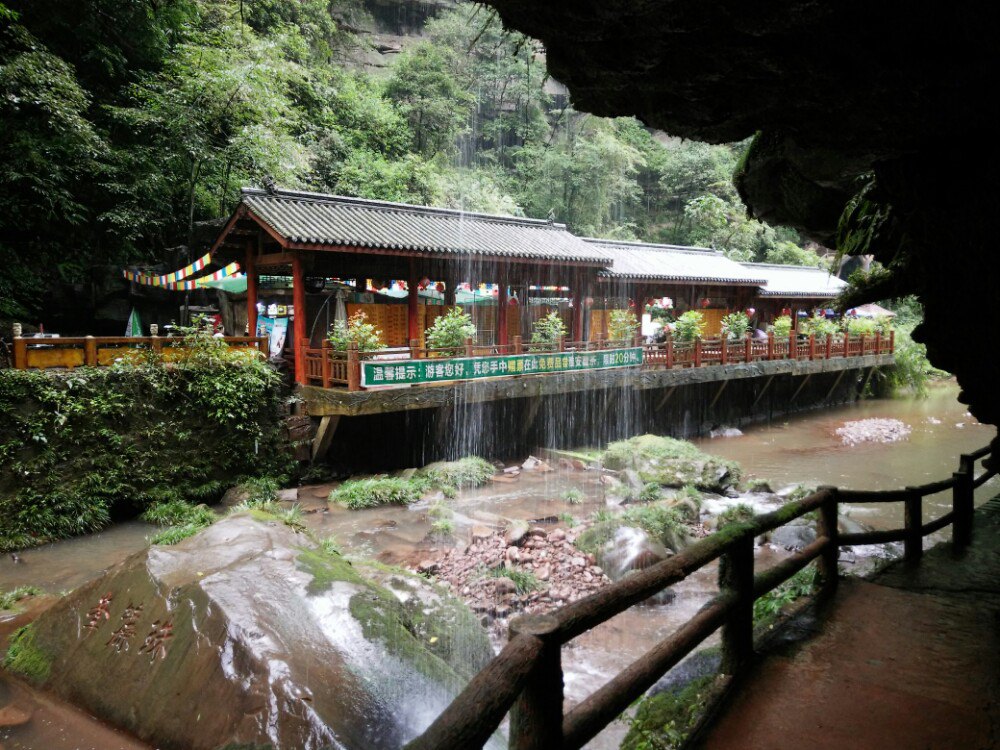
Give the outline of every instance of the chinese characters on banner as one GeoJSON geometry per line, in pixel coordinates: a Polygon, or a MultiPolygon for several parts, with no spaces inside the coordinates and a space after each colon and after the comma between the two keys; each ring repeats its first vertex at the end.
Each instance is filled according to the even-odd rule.
{"type": "Polygon", "coordinates": [[[439,360],[429,359],[379,362],[367,361],[362,363],[362,386],[401,385],[475,379],[638,366],[642,364],[643,354],[641,347],[588,352],[557,352],[439,360]]]}

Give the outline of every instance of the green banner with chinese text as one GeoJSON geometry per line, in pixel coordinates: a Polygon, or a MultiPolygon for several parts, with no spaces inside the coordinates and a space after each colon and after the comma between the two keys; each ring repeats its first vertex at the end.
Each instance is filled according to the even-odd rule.
{"type": "Polygon", "coordinates": [[[594,351],[531,353],[472,358],[366,361],[361,364],[361,385],[367,387],[393,385],[405,385],[476,379],[640,366],[643,360],[643,351],[641,347],[594,351]]]}

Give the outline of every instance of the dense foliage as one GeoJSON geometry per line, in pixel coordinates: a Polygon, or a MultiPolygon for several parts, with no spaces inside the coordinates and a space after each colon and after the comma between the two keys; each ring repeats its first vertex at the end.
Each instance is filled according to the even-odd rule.
{"type": "Polygon", "coordinates": [[[736,258],[815,264],[820,260],[793,232],[748,219],[730,180],[745,146],[693,144],[650,132],[633,118],[606,119],[578,113],[548,79],[535,41],[504,31],[496,18],[470,2],[443,11],[427,22],[421,42],[407,41],[403,53],[387,59],[386,73],[372,76],[351,63],[353,51],[369,43],[352,30],[366,26],[361,0],[166,0],[162,2],[7,0],[0,7],[0,197],[0,317],[37,313],[46,286],[55,281],[81,282],[91,267],[137,260],[178,263],[195,237],[198,222],[228,216],[241,187],[271,175],[279,184],[367,197],[554,218],[580,234],[711,245],[736,258]]]}
{"type": "Polygon", "coordinates": [[[553,349],[559,346],[560,339],[564,338],[567,333],[566,325],[558,313],[553,311],[534,322],[532,329],[531,343],[539,350],[553,349]]]}
{"type": "Polygon", "coordinates": [[[364,311],[358,311],[346,321],[339,320],[334,323],[328,335],[329,340],[333,349],[339,351],[346,351],[351,344],[356,344],[358,351],[375,351],[385,348],[382,332],[373,324],[369,322],[364,311]]]}
{"type": "Polygon", "coordinates": [[[427,329],[425,336],[427,348],[438,350],[441,355],[456,356],[464,352],[465,343],[467,339],[474,339],[476,332],[476,327],[470,315],[463,312],[461,308],[456,306],[450,310],[444,315],[437,317],[431,327],[427,329]]]}
{"type": "Polygon", "coordinates": [[[105,368],[82,368],[69,372],[0,370],[0,376],[0,482],[0,550],[14,549],[103,528],[114,518],[147,510],[161,521],[184,509],[176,502],[184,500],[196,503],[215,499],[240,476],[282,472],[287,460],[281,434],[283,394],[277,375],[263,360],[232,351],[208,335],[195,335],[186,349],[188,356],[170,364],[151,356],[105,368]]]}

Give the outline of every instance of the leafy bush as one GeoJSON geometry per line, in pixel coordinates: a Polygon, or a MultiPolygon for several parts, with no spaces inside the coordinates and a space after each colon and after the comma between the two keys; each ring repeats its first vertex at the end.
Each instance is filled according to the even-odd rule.
{"type": "Polygon", "coordinates": [[[487,577],[498,578],[507,578],[514,582],[517,593],[522,594],[529,593],[540,588],[541,584],[535,575],[529,571],[502,565],[498,567],[489,569],[486,573],[487,577]]]}
{"type": "Polygon", "coordinates": [[[533,350],[550,350],[558,347],[560,339],[566,336],[567,330],[564,322],[558,313],[554,311],[539,319],[533,324],[531,342],[533,350]]]}
{"type": "Polygon", "coordinates": [[[407,505],[417,501],[425,489],[426,484],[409,479],[380,475],[367,478],[347,481],[330,493],[330,501],[338,503],[350,509],[359,509],[375,507],[382,505],[407,505]]]}
{"type": "Polygon", "coordinates": [[[257,507],[275,503],[278,496],[279,483],[275,478],[265,476],[246,479],[237,485],[237,491],[244,497],[242,505],[249,507],[257,507]]]}
{"type": "Polygon", "coordinates": [[[789,338],[792,330],[792,320],[790,316],[784,315],[776,318],[771,325],[768,326],[768,332],[772,333],[775,338],[789,338]]]}
{"type": "Polygon", "coordinates": [[[925,346],[913,340],[908,330],[897,329],[895,337],[895,346],[894,363],[893,367],[876,370],[878,379],[875,384],[878,395],[889,396],[907,391],[920,398],[925,398],[928,394],[928,384],[932,378],[947,376],[946,372],[934,368],[928,360],[925,346]]]}
{"type": "Polygon", "coordinates": [[[285,390],[277,373],[257,354],[230,350],[222,341],[196,331],[166,347],[163,358],[142,349],[111,367],[55,371],[0,370],[0,515],[0,550],[15,549],[104,528],[114,516],[132,515],[154,505],[184,500],[212,500],[236,477],[283,472],[291,464],[281,426],[285,390]]]}
{"type": "Polygon", "coordinates": [[[628,310],[612,310],[609,315],[608,323],[609,339],[615,341],[626,341],[631,342],[635,333],[639,327],[639,322],[634,314],[628,310]]]}
{"type": "Polygon", "coordinates": [[[863,335],[867,337],[873,337],[878,330],[878,326],[873,318],[847,317],[843,318],[843,326],[847,333],[852,336],[858,336],[863,335]]]}
{"type": "Polygon", "coordinates": [[[809,566],[797,572],[778,587],[756,599],[753,606],[754,623],[758,626],[767,626],[778,616],[784,607],[802,597],[810,595],[816,590],[818,575],[815,566],[809,566]]]}
{"type": "Polygon", "coordinates": [[[455,306],[444,315],[436,318],[432,326],[426,330],[426,346],[432,349],[445,350],[443,354],[455,356],[463,354],[466,340],[476,336],[476,327],[470,315],[463,313],[461,307],[455,306]]]}
{"type": "Polygon", "coordinates": [[[339,351],[346,351],[352,343],[357,345],[358,351],[375,351],[385,348],[382,331],[368,321],[365,311],[358,311],[346,321],[339,320],[334,323],[328,335],[328,339],[333,349],[339,351]]]}
{"type": "Polygon", "coordinates": [[[191,523],[206,526],[215,521],[215,515],[210,509],[203,505],[193,505],[182,500],[173,500],[168,502],[155,504],[146,509],[140,516],[146,522],[165,526],[182,525],[191,523]]]}
{"type": "Polygon", "coordinates": [[[730,313],[723,317],[721,323],[721,329],[723,334],[728,340],[732,341],[745,339],[750,330],[750,317],[744,312],[737,311],[737,312],[730,313]]]}
{"type": "Polygon", "coordinates": [[[828,335],[832,335],[838,333],[839,329],[837,323],[826,318],[825,316],[817,314],[802,321],[800,325],[800,331],[807,335],[814,334],[818,340],[824,341],[828,335]]]}
{"type": "Polygon", "coordinates": [[[438,518],[431,523],[431,534],[438,536],[449,536],[453,534],[454,530],[454,521],[450,518],[438,518]]]}
{"type": "Polygon", "coordinates": [[[663,496],[663,492],[662,487],[657,483],[651,482],[645,484],[636,497],[637,501],[645,503],[659,501],[663,496]]]}
{"type": "Polygon", "coordinates": [[[676,340],[684,342],[690,342],[702,336],[705,325],[704,316],[700,311],[690,310],[680,315],[676,322],[673,335],[676,340]]]}
{"type": "Polygon", "coordinates": [[[622,750],[679,750],[696,724],[705,707],[710,689],[715,681],[715,675],[706,675],[696,678],[680,688],[670,688],[642,698],[638,703],[634,717],[629,722],[629,729],[620,746],[622,750]]]}

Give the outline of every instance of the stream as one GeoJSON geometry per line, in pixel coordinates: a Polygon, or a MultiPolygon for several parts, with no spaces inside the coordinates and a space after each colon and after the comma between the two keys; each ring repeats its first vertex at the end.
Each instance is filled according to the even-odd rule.
{"type": "MultiPolygon", "coordinates": [[[[701,450],[740,462],[746,473],[769,480],[774,491],[793,484],[832,484],[859,489],[889,489],[948,477],[957,466],[958,455],[988,444],[995,429],[977,423],[957,401],[957,385],[946,383],[934,386],[927,400],[876,400],[793,416],[780,423],[747,428],[743,436],[695,440],[701,450]],[[834,431],[846,422],[874,417],[900,419],[912,428],[908,439],[898,443],[845,445],[834,431]]],[[[670,603],[635,607],[573,641],[563,651],[566,705],[569,709],[689,619],[717,591],[716,566],[707,566],[674,587],[675,598],[670,603]]],[[[546,528],[567,527],[610,503],[598,471],[525,471],[516,480],[504,478],[449,500],[454,522],[453,544],[464,545],[475,526],[512,518],[547,524],[546,528]],[[569,490],[578,490],[583,496],[572,503],[562,497],[569,490]]],[[[333,537],[347,556],[373,557],[384,563],[413,567],[448,542],[433,539],[427,500],[408,507],[392,506],[353,512],[325,502],[333,484],[301,487],[297,493],[305,525],[319,537],[333,537]]],[[[21,552],[18,563],[6,555],[0,562],[0,592],[28,583],[55,594],[73,589],[144,546],[154,527],[131,521],[101,533],[21,552]]],[[[138,748],[147,747],[70,707],[36,693],[0,672],[0,702],[32,712],[34,720],[21,726],[0,727],[0,749],[67,750],[71,748],[138,748]]],[[[902,509],[870,505],[849,510],[847,514],[873,528],[891,528],[901,524],[902,509]]],[[[615,722],[588,746],[597,750],[614,750],[627,730],[625,722],[615,722]]],[[[948,509],[950,494],[931,497],[924,518],[933,518],[948,509]]],[[[757,566],[766,568],[785,553],[764,547],[758,553],[757,566]]],[[[980,502],[998,492],[994,479],[976,495],[980,502]]],[[[0,611],[0,633],[9,632],[13,615],[0,611]]]]}

